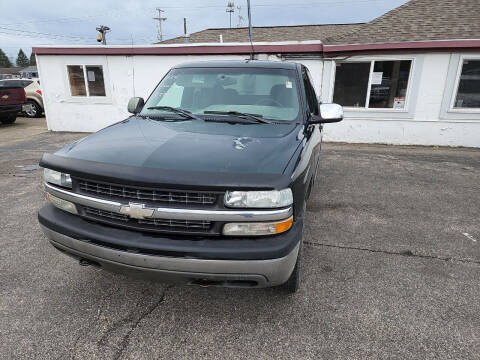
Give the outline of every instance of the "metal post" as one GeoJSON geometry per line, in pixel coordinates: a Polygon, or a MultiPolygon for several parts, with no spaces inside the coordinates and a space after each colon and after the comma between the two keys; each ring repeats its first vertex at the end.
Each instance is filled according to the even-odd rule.
{"type": "Polygon", "coordinates": [[[185,17],[184,19],[184,42],[187,43],[189,42],[189,37],[187,31],[187,21],[185,17]]]}

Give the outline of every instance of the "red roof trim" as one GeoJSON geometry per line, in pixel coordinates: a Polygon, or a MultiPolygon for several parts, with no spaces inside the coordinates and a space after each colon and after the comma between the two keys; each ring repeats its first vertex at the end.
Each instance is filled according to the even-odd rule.
{"type": "Polygon", "coordinates": [[[392,43],[370,44],[338,45],[324,45],[323,50],[324,53],[341,53],[382,51],[419,50],[438,50],[442,49],[446,50],[451,49],[480,49],[480,40],[446,40],[444,41],[407,42],[392,43]]]}
{"type": "MultiPolygon", "coordinates": [[[[443,41],[408,42],[365,44],[341,45],[303,44],[290,44],[254,45],[255,53],[324,53],[331,56],[339,54],[364,53],[388,53],[402,51],[412,51],[416,52],[427,51],[455,50],[462,51],[480,51],[480,40],[447,40],[443,41]]],[[[70,48],[62,47],[34,47],[33,52],[38,55],[196,55],[219,54],[249,54],[251,50],[251,45],[221,45],[178,46],[144,47],[117,47],[113,48],[107,47],[74,47],[70,48]]]]}
{"type": "MultiPolygon", "coordinates": [[[[116,48],[102,47],[69,48],[63,47],[35,47],[31,50],[38,55],[181,55],[204,54],[249,54],[251,51],[251,45],[225,45],[223,46],[207,45],[202,46],[150,47],[114,47],[116,48]]],[[[283,45],[279,44],[277,45],[254,45],[254,49],[255,53],[321,53],[323,48],[322,44],[288,44],[283,45]]]]}

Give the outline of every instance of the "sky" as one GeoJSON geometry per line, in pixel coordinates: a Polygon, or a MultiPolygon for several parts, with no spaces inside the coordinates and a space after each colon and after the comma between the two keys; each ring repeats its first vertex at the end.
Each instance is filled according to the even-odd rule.
{"type": "MultiPolygon", "coordinates": [[[[95,45],[97,32],[95,28],[100,25],[108,25],[112,31],[106,35],[108,44],[150,44],[157,41],[157,22],[152,18],[157,16],[156,8],[160,6],[165,12],[161,14],[168,19],[162,24],[164,39],[183,35],[183,18],[187,17],[187,31],[190,33],[208,28],[229,27],[229,17],[226,11],[227,0],[95,0],[72,1],[68,0],[44,0],[40,1],[22,0],[11,1],[7,0],[0,0],[0,48],[11,58],[16,59],[20,47],[29,57],[32,46],[49,44],[88,45],[95,45]]],[[[403,4],[408,0],[251,0],[252,8],[252,26],[348,23],[367,22],[394,8],[403,4]]],[[[232,17],[233,27],[238,25],[238,6],[242,7],[240,13],[243,17],[243,26],[247,26],[247,0],[234,0],[235,12],[232,17]]]]}

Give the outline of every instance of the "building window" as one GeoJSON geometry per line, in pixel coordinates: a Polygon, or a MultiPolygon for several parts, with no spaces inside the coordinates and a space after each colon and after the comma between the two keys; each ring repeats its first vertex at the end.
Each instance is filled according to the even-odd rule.
{"type": "Polygon", "coordinates": [[[86,88],[83,69],[83,66],[78,66],[69,65],[67,68],[70,86],[71,96],[86,96],[86,88]]]}
{"type": "Polygon", "coordinates": [[[106,96],[104,82],[103,67],[100,65],[67,65],[67,69],[70,87],[71,96],[82,96],[86,97],[99,96],[106,96]]]}
{"type": "Polygon", "coordinates": [[[344,106],[359,107],[365,107],[371,63],[337,63],[336,70],[334,93],[333,102],[344,106]]]}
{"type": "Polygon", "coordinates": [[[454,108],[480,108],[480,60],[464,60],[462,64],[462,69],[458,80],[457,91],[454,104],[454,108]]]}
{"type": "Polygon", "coordinates": [[[389,61],[351,62],[337,63],[334,90],[333,101],[347,107],[368,108],[405,109],[407,91],[411,69],[412,60],[394,60],[389,61]]]}

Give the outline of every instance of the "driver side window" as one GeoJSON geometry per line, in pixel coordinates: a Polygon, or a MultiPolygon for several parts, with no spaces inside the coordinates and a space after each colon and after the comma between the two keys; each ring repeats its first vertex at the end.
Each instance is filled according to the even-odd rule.
{"type": "Polygon", "coordinates": [[[315,91],[312,84],[310,80],[310,77],[308,71],[304,66],[302,69],[302,74],[305,90],[307,103],[310,113],[317,115],[319,114],[319,110],[318,103],[315,91]]]}

